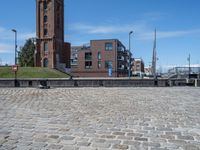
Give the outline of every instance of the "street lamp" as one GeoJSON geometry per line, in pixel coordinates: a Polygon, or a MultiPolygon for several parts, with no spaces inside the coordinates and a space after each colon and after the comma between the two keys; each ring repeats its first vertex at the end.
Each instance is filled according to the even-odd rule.
{"type": "Polygon", "coordinates": [[[32,38],[32,41],[35,47],[34,48],[34,67],[36,67],[36,61],[37,49],[36,50],[37,44],[37,38],[32,38]]]}
{"type": "Polygon", "coordinates": [[[190,53],[188,59],[189,66],[187,67],[189,67],[189,71],[188,78],[190,78],[191,69],[190,65],[190,61],[191,57],[190,59],[190,53]]]}
{"type": "Polygon", "coordinates": [[[131,40],[130,42],[131,38],[131,34],[133,34],[133,31],[130,31],[129,34],[129,62],[128,66],[129,64],[128,76],[130,80],[131,72],[131,51],[130,53],[131,49],[131,40]]]}
{"type": "Polygon", "coordinates": [[[17,63],[17,55],[16,57],[17,53],[17,30],[13,29],[12,30],[15,34],[15,67],[12,67],[15,69],[13,69],[15,73],[15,87],[17,87],[17,65],[16,67],[17,63]]]}
{"type": "Polygon", "coordinates": [[[13,29],[12,30],[15,34],[15,66],[17,63],[17,57],[16,59],[17,55],[16,57],[17,49],[17,30],[13,29]]]}

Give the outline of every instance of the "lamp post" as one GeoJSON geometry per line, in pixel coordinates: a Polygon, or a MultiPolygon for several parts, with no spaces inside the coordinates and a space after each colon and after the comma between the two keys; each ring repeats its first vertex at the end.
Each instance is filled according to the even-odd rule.
{"type": "Polygon", "coordinates": [[[190,65],[190,61],[191,57],[190,59],[190,53],[188,59],[189,67],[188,65],[189,69],[188,78],[190,79],[191,68],[190,65]]]}
{"type": "Polygon", "coordinates": [[[17,30],[13,29],[12,30],[15,34],[15,66],[17,63],[17,57],[16,59],[17,55],[16,57],[17,49],[17,30]]]}
{"type": "Polygon", "coordinates": [[[34,52],[34,66],[35,68],[37,63],[36,62],[37,48],[37,38],[32,38],[32,41],[35,47],[34,52]]]}
{"type": "Polygon", "coordinates": [[[14,69],[15,75],[15,88],[17,86],[17,65],[16,67],[17,63],[17,30],[13,29],[12,30],[15,34],[15,67],[13,67],[16,68],[16,70],[14,69]]]}
{"type": "Polygon", "coordinates": [[[129,65],[128,69],[129,67],[128,72],[128,76],[130,80],[131,72],[131,35],[133,32],[134,31],[130,31],[129,34],[129,62],[128,67],[129,65]]]}

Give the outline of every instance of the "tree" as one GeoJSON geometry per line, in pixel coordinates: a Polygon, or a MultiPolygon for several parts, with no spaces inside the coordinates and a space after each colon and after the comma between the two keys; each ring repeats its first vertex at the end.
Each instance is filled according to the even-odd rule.
{"type": "Polygon", "coordinates": [[[32,39],[28,39],[24,45],[24,46],[20,48],[19,57],[19,65],[23,67],[33,67],[34,65],[34,57],[35,45],[33,40],[32,39]]]}

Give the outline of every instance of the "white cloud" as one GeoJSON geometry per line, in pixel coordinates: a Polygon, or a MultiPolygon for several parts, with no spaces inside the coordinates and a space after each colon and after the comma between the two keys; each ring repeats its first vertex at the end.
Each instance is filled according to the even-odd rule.
{"type": "MultiPolygon", "coordinates": [[[[189,65],[187,64],[181,64],[183,65],[179,64],[180,65],[177,64],[175,65],[162,65],[162,68],[167,70],[170,69],[177,67],[189,67],[189,65]]],[[[190,67],[200,67],[200,64],[190,64],[190,67]]]]}
{"type": "Polygon", "coordinates": [[[191,30],[187,30],[177,31],[163,32],[158,32],[158,37],[161,38],[176,37],[177,37],[193,34],[200,33],[200,29],[195,29],[191,30]]]}
{"type": "MultiPolygon", "coordinates": [[[[150,29],[146,23],[131,24],[111,25],[90,25],[82,23],[78,23],[76,24],[71,24],[69,28],[69,29],[73,31],[77,31],[78,33],[89,34],[112,34],[125,33],[129,33],[129,31],[133,30],[134,32],[135,39],[140,40],[153,40],[154,36],[154,30],[150,29]]],[[[200,33],[200,29],[187,29],[189,30],[184,30],[166,31],[157,31],[157,37],[158,39],[169,38],[186,36],[187,35],[198,34],[200,33]]]]}
{"type": "MultiPolygon", "coordinates": [[[[11,29],[7,29],[0,26],[0,52],[1,54],[6,53],[12,53],[14,50],[14,44],[15,36],[13,32],[12,33],[11,29]]],[[[19,50],[19,46],[23,44],[25,41],[26,40],[30,38],[35,37],[35,33],[29,32],[21,32],[19,31],[17,36],[17,40],[18,48],[19,50]]]]}
{"type": "Polygon", "coordinates": [[[0,43],[0,53],[12,53],[13,52],[15,47],[13,46],[15,45],[11,46],[13,45],[3,44],[0,43]]]}
{"type": "MultiPolygon", "coordinates": [[[[14,39],[14,33],[10,30],[12,29],[6,29],[2,27],[0,27],[0,40],[3,41],[1,40],[8,41],[13,41],[14,39]]],[[[24,32],[18,31],[17,34],[17,40],[20,41],[25,41],[26,39],[31,38],[36,36],[35,32],[24,32]]]]}
{"type": "MultiPolygon", "coordinates": [[[[199,34],[200,33],[200,29],[194,29],[192,30],[188,30],[172,31],[157,31],[157,38],[160,39],[167,38],[180,37],[188,35],[197,34],[199,34]]],[[[139,33],[138,39],[143,40],[151,40],[155,37],[153,36],[154,34],[153,30],[152,32],[146,32],[146,33],[144,32],[140,34],[139,33]]]]}
{"type": "Polygon", "coordinates": [[[2,27],[0,27],[0,33],[4,31],[5,29],[2,27]]]}
{"type": "MultiPolygon", "coordinates": [[[[190,67],[200,67],[200,64],[190,64],[190,67]]],[[[189,67],[188,63],[187,65],[183,65],[180,67],[189,67]]]]}
{"type": "Polygon", "coordinates": [[[144,25],[142,24],[138,25],[134,24],[136,25],[125,25],[127,24],[123,25],[90,25],[81,23],[77,23],[75,24],[71,24],[70,26],[70,30],[71,30],[87,34],[103,34],[120,33],[127,33],[132,30],[140,30],[144,28],[144,25]]]}
{"type": "Polygon", "coordinates": [[[146,12],[140,15],[140,16],[142,20],[149,21],[156,21],[160,20],[165,19],[168,17],[169,17],[170,14],[162,12],[163,13],[159,12],[146,12]]]}
{"type": "Polygon", "coordinates": [[[36,33],[23,33],[19,34],[19,38],[18,36],[19,40],[27,40],[27,39],[36,37],[36,33]]]}

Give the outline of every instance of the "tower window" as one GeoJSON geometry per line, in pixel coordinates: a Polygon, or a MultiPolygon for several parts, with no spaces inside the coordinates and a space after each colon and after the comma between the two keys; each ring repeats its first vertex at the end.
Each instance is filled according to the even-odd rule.
{"type": "Polygon", "coordinates": [[[46,42],[44,42],[44,52],[48,52],[48,43],[46,42]]]}
{"type": "Polygon", "coordinates": [[[44,29],[44,36],[47,36],[48,34],[48,29],[44,29]]]}
{"type": "Polygon", "coordinates": [[[48,67],[48,59],[46,57],[43,61],[43,67],[48,67]]]}
{"type": "Polygon", "coordinates": [[[48,18],[45,14],[44,19],[44,23],[47,23],[48,22],[48,18]]]}
{"type": "Polygon", "coordinates": [[[44,10],[47,10],[47,5],[48,5],[46,0],[45,2],[44,0],[44,10]]]}
{"type": "Polygon", "coordinates": [[[57,3],[56,12],[57,10],[57,28],[60,28],[60,4],[57,3]]]}
{"type": "Polygon", "coordinates": [[[61,10],[60,9],[60,5],[58,3],[57,5],[57,11],[61,10]]]}
{"type": "Polygon", "coordinates": [[[57,14],[57,26],[59,29],[60,25],[60,16],[61,15],[57,14]]]}
{"type": "Polygon", "coordinates": [[[45,28],[47,28],[47,24],[45,22],[44,27],[45,28]]]}

